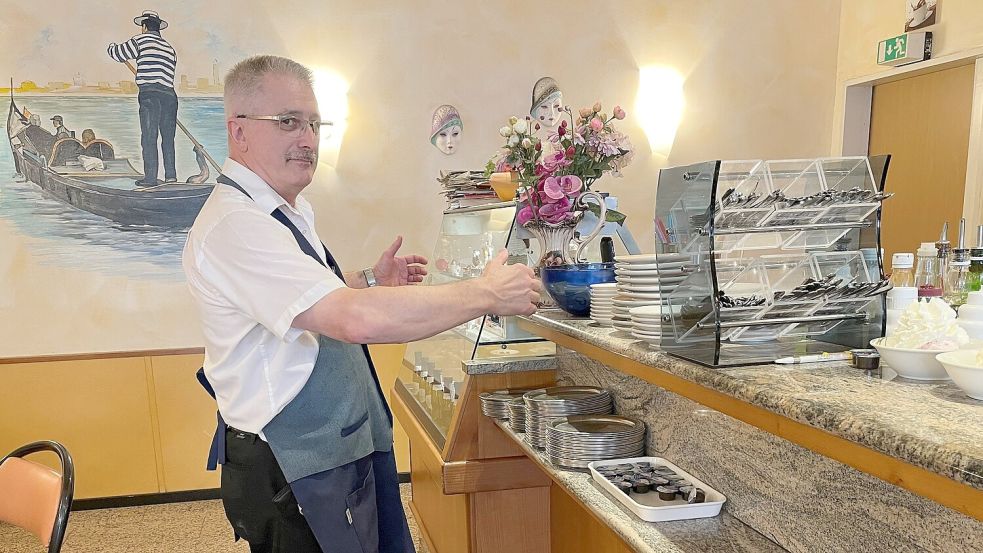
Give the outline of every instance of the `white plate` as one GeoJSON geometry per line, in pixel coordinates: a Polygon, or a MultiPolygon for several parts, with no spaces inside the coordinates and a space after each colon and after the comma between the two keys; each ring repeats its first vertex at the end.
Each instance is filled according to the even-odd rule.
{"type": "Polygon", "coordinates": [[[659,285],[640,285],[631,284],[625,285],[622,289],[622,291],[633,292],[644,292],[659,293],[661,289],[659,285]]]}
{"type": "Polygon", "coordinates": [[[658,288],[633,288],[624,290],[624,293],[629,296],[629,299],[637,299],[638,294],[644,294],[646,299],[653,299],[657,300],[667,296],[667,295],[662,294],[658,288]]]}
{"type": "Polygon", "coordinates": [[[615,268],[616,279],[620,276],[652,278],[656,278],[683,277],[688,276],[690,272],[675,269],[662,271],[630,269],[625,269],[615,268]]]}
{"type": "Polygon", "coordinates": [[[591,292],[590,296],[593,300],[595,298],[599,299],[603,299],[614,298],[617,294],[617,292],[607,293],[601,293],[591,292]]]}
{"type": "Polygon", "coordinates": [[[628,284],[656,285],[660,283],[659,277],[631,277],[625,276],[623,277],[618,277],[617,284],[621,285],[628,284]]]}
{"type": "Polygon", "coordinates": [[[662,458],[654,457],[638,457],[634,458],[595,461],[588,464],[588,468],[595,482],[638,517],[647,522],[660,522],[712,517],[719,514],[723,504],[727,500],[725,496],[690,474],[662,458]],[[697,504],[687,504],[681,499],[671,502],[661,501],[657,493],[651,492],[647,494],[629,496],[619,490],[597,471],[597,467],[635,462],[647,462],[668,467],[697,487],[704,490],[706,497],[706,502],[697,504]]]}
{"type": "Polygon", "coordinates": [[[659,293],[639,292],[630,291],[626,293],[630,298],[634,299],[638,299],[652,301],[659,301],[662,299],[659,293]]]}
{"type": "Polygon", "coordinates": [[[664,254],[646,253],[644,254],[622,255],[615,257],[615,262],[654,262],[655,259],[659,259],[663,262],[671,262],[688,261],[692,259],[691,254],[664,254]]]}
{"type": "Polygon", "coordinates": [[[623,262],[627,263],[640,262],[654,262],[656,258],[656,253],[643,253],[641,254],[637,254],[621,255],[615,256],[615,262],[623,262]]]}
{"type": "Polygon", "coordinates": [[[645,317],[662,317],[662,310],[661,306],[643,306],[630,309],[630,314],[634,316],[645,317]]]}
{"type": "Polygon", "coordinates": [[[614,310],[620,308],[627,312],[631,308],[646,306],[661,306],[662,304],[661,300],[650,301],[648,300],[634,300],[636,301],[631,301],[619,303],[615,303],[613,306],[614,310]]]}
{"type": "Polygon", "coordinates": [[[644,325],[633,321],[632,331],[641,334],[645,334],[655,336],[661,336],[661,325],[644,325]]]}
{"type": "Polygon", "coordinates": [[[650,271],[661,270],[665,271],[672,270],[678,270],[685,266],[686,262],[672,262],[674,263],[652,264],[617,263],[615,265],[615,269],[638,270],[643,270],[650,271]]]}

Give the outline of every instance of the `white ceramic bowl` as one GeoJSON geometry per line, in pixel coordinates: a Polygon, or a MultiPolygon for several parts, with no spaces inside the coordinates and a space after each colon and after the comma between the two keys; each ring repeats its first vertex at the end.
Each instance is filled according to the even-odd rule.
{"type": "Polygon", "coordinates": [[[941,363],[936,359],[936,355],[946,352],[938,350],[927,350],[891,347],[883,345],[884,338],[879,338],[871,341],[871,345],[877,350],[885,363],[902,377],[917,380],[948,380],[949,377],[941,363]]]}
{"type": "Polygon", "coordinates": [[[943,366],[954,383],[971,397],[975,399],[983,400],[983,367],[976,365],[977,350],[960,350],[939,354],[936,358],[943,366]]]}

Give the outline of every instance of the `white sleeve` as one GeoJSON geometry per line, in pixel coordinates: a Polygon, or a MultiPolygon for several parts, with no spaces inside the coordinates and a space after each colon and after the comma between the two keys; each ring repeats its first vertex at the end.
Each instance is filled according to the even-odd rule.
{"type": "Polygon", "coordinates": [[[295,340],[299,332],[290,332],[293,319],[329,293],[346,285],[333,271],[321,265],[302,251],[287,228],[268,215],[247,210],[233,212],[226,216],[203,237],[197,248],[197,262],[202,276],[208,284],[227,298],[229,302],[283,340],[295,340]]]}

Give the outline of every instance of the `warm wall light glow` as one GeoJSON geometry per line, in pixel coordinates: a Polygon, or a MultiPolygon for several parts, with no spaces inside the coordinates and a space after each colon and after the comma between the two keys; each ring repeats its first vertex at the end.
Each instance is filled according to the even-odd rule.
{"type": "Polygon", "coordinates": [[[683,84],[684,80],[681,74],[672,68],[657,66],[648,66],[640,69],[639,87],[636,99],[635,114],[648,138],[652,151],[667,156],[672,148],[676,132],[680,122],[684,106],[683,84]]]}
{"type": "Polygon", "coordinates": [[[350,84],[336,72],[326,69],[314,69],[314,92],[317,99],[322,120],[332,122],[333,126],[325,130],[320,139],[320,156],[321,160],[332,165],[336,165],[338,153],[347,127],[348,107],[347,96],[350,84]]]}

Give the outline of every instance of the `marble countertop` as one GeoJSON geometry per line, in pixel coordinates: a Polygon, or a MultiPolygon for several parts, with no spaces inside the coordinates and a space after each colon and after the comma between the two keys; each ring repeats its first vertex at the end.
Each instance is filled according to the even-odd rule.
{"type": "Polygon", "coordinates": [[[803,365],[761,365],[731,368],[711,368],[670,356],[616,329],[598,326],[587,319],[578,319],[561,312],[544,312],[528,317],[529,321],[749,403],[979,489],[983,489],[983,402],[970,398],[951,382],[921,382],[889,377],[891,370],[868,372],[855,369],[843,362],[815,363],[803,365]]]}
{"type": "Polygon", "coordinates": [[[636,551],[644,553],[694,553],[727,551],[731,552],[766,553],[787,551],[727,513],[726,508],[716,517],[680,521],[652,523],[641,520],[595,483],[589,474],[583,472],[560,469],[553,466],[544,453],[536,450],[506,424],[496,420],[497,425],[520,445],[529,457],[535,461],[560,485],[589,509],[636,551]]]}

